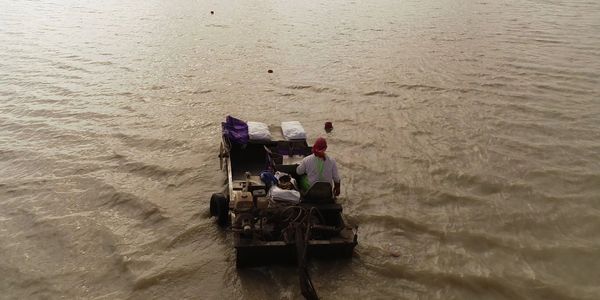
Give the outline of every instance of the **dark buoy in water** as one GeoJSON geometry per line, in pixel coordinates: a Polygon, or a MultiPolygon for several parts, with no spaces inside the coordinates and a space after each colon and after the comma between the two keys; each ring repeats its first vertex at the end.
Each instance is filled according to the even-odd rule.
{"type": "Polygon", "coordinates": [[[213,15],[214,15],[214,11],[211,11],[210,14],[213,15]]]}
{"type": "Polygon", "coordinates": [[[270,73],[273,73],[273,70],[270,69],[266,72],[270,73]]]}
{"type": "Polygon", "coordinates": [[[327,121],[326,123],[325,121],[324,130],[328,133],[330,133],[333,129],[333,127],[332,122],[327,121]]]}

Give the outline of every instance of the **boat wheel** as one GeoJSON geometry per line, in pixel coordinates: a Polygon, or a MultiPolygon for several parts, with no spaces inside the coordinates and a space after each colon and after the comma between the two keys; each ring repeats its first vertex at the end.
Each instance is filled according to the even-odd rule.
{"type": "Polygon", "coordinates": [[[218,203],[220,200],[218,199],[225,198],[225,200],[226,200],[225,196],[221,193],[213,193],[210,200],[210,213],[211,217],[218,216],[218,203]]]}
{"type": "Polygon", "coordinates": [[[229,224],[229,218],[230,220],[229,211],[229,203],[226,197],[222,194],[217,194],[216,200],[216,210],[217,222],[219,226],[224,227],[229,224]]]}

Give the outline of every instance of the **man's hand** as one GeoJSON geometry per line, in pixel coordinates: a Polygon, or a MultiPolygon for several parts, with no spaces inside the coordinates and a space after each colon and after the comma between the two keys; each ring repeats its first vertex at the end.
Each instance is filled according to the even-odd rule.
{"type": "Polygon", "coordinates": [[[340,183],[334,183],[334,194],[335,196],[339,196],[340,194],[340,183]]]}

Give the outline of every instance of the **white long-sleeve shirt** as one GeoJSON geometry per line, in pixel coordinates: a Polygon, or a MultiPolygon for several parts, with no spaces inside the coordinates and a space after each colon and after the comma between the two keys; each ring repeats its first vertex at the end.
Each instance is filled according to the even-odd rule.
{"type": "Polygon", "coordinates": [[[309,182],[311,186],[316,182],[325,182],[332,183],[332,181],[336,183],[340,183],[340,178],[338,172],[336,163],[334,159],[326,155],[326,160],[323,161],[321,158],[317,157],[313,154],[311,154],[303,159],[299,165],[296,171],[298,175],[307,174],[309,182]],[[322,161],[322,172],[320,166],[322,161]]]}

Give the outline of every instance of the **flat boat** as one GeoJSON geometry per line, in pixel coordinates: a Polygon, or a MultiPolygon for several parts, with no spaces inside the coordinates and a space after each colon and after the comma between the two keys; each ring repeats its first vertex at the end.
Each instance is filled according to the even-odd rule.
{"type": "Polygon", "coordinates": [[[285,263],[297,263],[302,266],[308,258],[335,259],[352,257],[354,248],[357,244],[357,228],[347,223],[342,213],[342,207],[333,195],[331,183],[321,182],[315,183],[307,192],[302,193],[298,203],[283,205],[279,205],[269,198],[269,184],[264,182],[260,175],[266,172],[280,172],[288,174],[296,180],[301,180],[295,170],[297,165],[305,156],[311,155],[311,148],[305,139],[286,139],[280,127],[268,126],[273,138],[265,140],[240,139],[236,132],[232,132],[232,122],[243,125],[243,121],[228,117],[227,121],[223,123],[222,138],[219,155],[221,168],[227,175],[227,183],[223,192],[213,194],[210,200],[210,212],[220,226],[233,232],[236,252],[236,266],[240,268],[285,263]]]}

